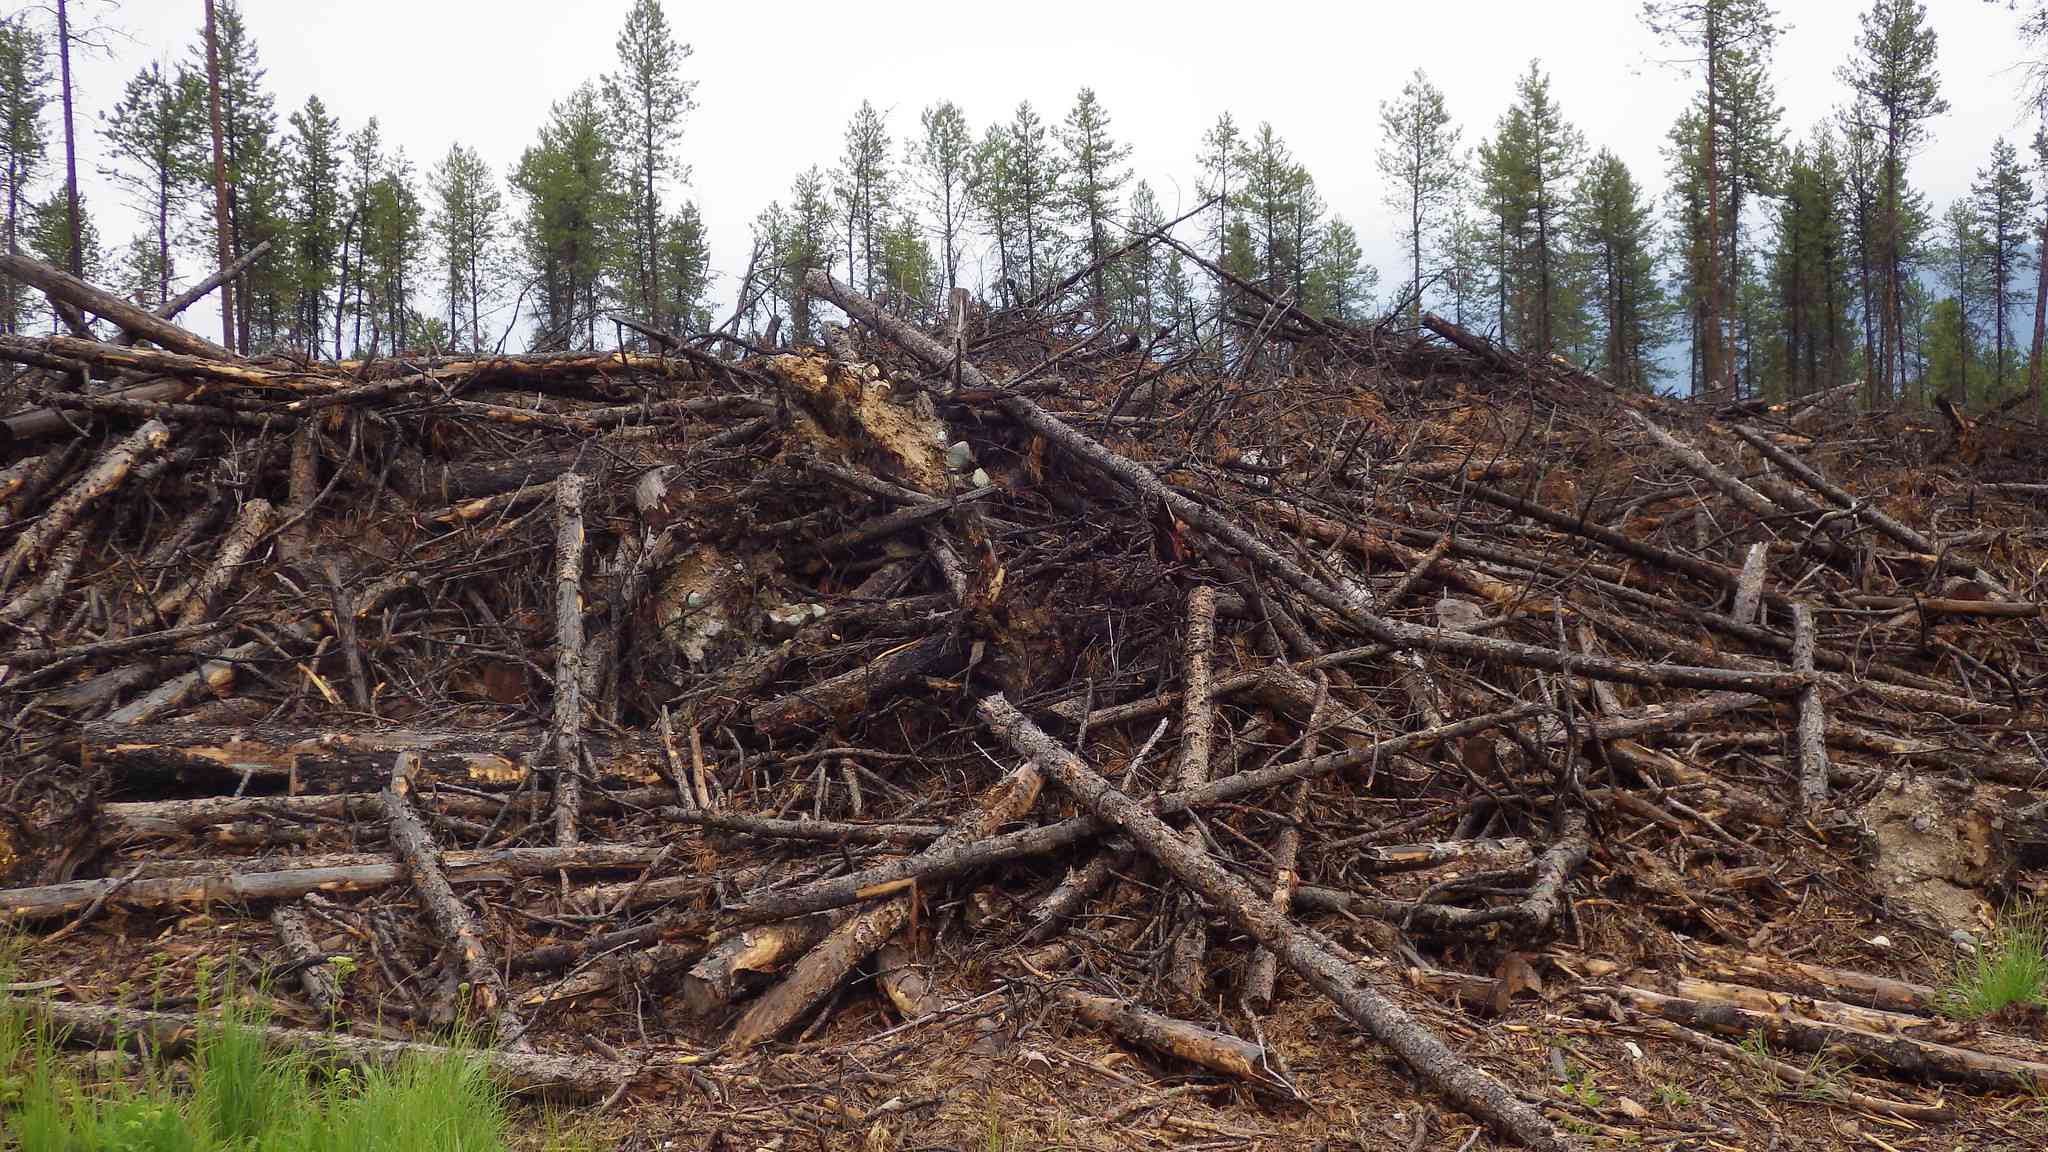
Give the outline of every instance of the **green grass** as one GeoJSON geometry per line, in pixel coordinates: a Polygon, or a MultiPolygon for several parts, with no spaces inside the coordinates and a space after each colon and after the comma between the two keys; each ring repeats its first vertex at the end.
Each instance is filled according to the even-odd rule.
{"type": "Polygon", "coordinates": [[[2048,1006],[2048,918],[2038,906],[2009,910],[1995,931],[1974,951],[1960,958],[1939,1003],[1944,1013],[1956,1019],[1982,1019],[2013,1005],[2048,1006]]]}
{"type": "MultiPolygon", "coordinates": [[[[515,1125],[506,1096],[489,1081],[482,1056],[407,1060],[385,1070],[322,1064],[265,1048],[257,1021],[233,1011],[199,1037],[188,1062],[169,1061],[149,1052],[116,1075],[82,1075],[59,1054],[58,1040],[31,1023],[20,1011],[0,1010],[0,1148],[10,1152],[503,1152],[515,1125]]],[[[547,1149],[588,1146],[551,1119],[544,1124],[547,1149]]]]}

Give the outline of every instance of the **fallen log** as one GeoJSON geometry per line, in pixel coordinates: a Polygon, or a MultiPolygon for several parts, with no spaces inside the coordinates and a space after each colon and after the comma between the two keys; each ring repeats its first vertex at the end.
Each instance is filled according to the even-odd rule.
{"type": "MultiPolygon", "coordinates": [[[[124,882],[118,878],[71,881],[41,886],[0,890],[0,921],[29,921],[76,911],[98,900],[139,908],[216,903],[247,903],[298,898],[313,892],[370,891],[401,881],[406,874],[399,861],[386,857],[383,862],[316,868],[241,871],[229,866],[216,872],[124,882]]],[[[515,848],[446,853],[443,861],[448,881],[459,884],[506,880],[565,870],[603,870],[646,866],[660,851],[643,845],[582,845],[575,848],[515,848]]],[[[709,882],[692,877],[701,891],[709,882]]]]}
{"type": "Polygon", "coordinates": [[[1497,1080],[1459,1059],[1438,1037],[1364,983],[1361,974],[1282,916],[1251,887],[1222,868],[1197,845],[1181,837],[1132,798],[1119,791],[1037,727],[998,694],[983,698],[978,711],[991,732],[1018,752],[1036,762],[1091,813],[1122,830],[1143,851],[1179,881],[1200,893],[1240,929],[1282,958],[1308,984],[1335,1002],[1344,1014],[1389,1047],[1425,1083],[1497,1133],[1536,1149],[1562,1149],[1566,1146],[1547,1121],[1497,1080]]]}
{"type": "MultiPolygon", "coordinates": [[[[477,1052],[418,1042],[365,1038],[331,1031],[249,1024],[268,1047],[325,1061],[367,1067],[393,1067],[403,1060],[476,1060],[485,1064],[498,1081],[515,1090],[569,1089],[588,1096],[608,1095],[641,1074],[641,1069],[594,1061],[586,1055],[567,1056],[502,1050],[477,1052]]],[[[171,1056],[186,1051],[207,1030],[221,1027],[219,1017],[61,1002],[0,993],[0,1004],[47,1024],[50,1032],[72,1043],[87,1042],[97,1047],[118,1048],[146,1040],[151,1051],[171,1056]]]]}
{"type": "MultiPolygon", "coordinates": [[[[293,795],[374,792],[387,778],[392,757],[408,751],[420,757],[415,786],[424,790],[439,782],[500,791],[526,787],[533,760],[545,752],[546,733],[530,729],[491,731],[427,729],[329,729],[260,725],[241,727],[195,724],[132,724],[105,720],[87,722],[79,729],[77,758],[126,779],[156,776],[238,780],[243,776],[281,781],[293,795]]],[[[659,743],[640,737],[593,734],[588,739],[591,759],[604,769],[599,778],[608,786],[639,787],[661,781],[659,743]]]]}
{"type": "Polygon", "coordinates": [[[443,869],[441,852],[410,802],[411,772],[417,762],[417,754],[401,753],[396,759],[389,786],[380,796],[392,845],[411,880],[429,921],[443,945],[454,953],[469,986],[474,1005],[493,1022],[496,1043],[518,1052],[531,1048],[524,1038],[527,1031],[501,978],[473,913],[456,895],[443,869]]]}
{"type": "Polygon", "coordinates": [[[2048,1063],[1998,1056],[1898,1034],[1881,1034],[1833,1023],[1791,1017],[1732,1004],[1691,1000],[1625,985],[1596,985],[1585,990],[1589,1009],[1607,1000],[1689,1027],[1723,1035],[1743,1037],[1761,1033],[1769,1042],[1806,1052],[1840,1051],[1903,1075],[1960,1083],[1988,1091],[2038,1094],[2048,1090],[2048,1063]]]}
{"type": "Polygon", "coordinates": [[[14,253],[0,253],[0,273],[42,290],[49,298],[101,317],[138,338],[150,340],[171,351],[219,362],[233,362],[239,359],[227,349],[161,317],[148,313],[55,267],[14,253]]]}

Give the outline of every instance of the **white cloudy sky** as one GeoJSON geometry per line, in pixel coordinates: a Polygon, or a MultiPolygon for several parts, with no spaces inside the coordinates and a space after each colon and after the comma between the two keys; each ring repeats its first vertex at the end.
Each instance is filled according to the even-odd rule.
{"type": "MultiPolygon", "coordinates": [[[[1375,264],[1398,268],[1398,250],[1373,163],[1378,107],[1419,66],[1445,90],[1469,145],[1492,126],[1531,56],[1543,59],[1563,109],[1595,147],[1611,147],[1653,188],[1663,187],[1660,146],[1694,81],[1657,63],[1669,54],[1639,24],[1640,0],[1462,0],[1433,4],[1081,3],[1052,0],[980,14],[976,5],[954,2],[710,4],[668,0],[670,21],[695,50],[686,69],[699,83],[682,148],[695,174],[680,194],[698,199],[714,239],[714,268],[731,282],[745,266],[749,220],[804,167],[836,158],[845,121],[864,97],[886,112],[900,140],[930,101],[953,98],[979,129],[1028,97],[1055,121],[1082,85],[1093,85],[1168,211],[1194,204],[1192,157],[1201,133],[1226,109],[1247,126],[1270,119],[1314,175],[1333,208],[1356,224],[1375,264]]],[[[552,102],[612,66],[613,43],[629,0],[242,0],[282,113],[317,92],[350,129],[372,117],[423,166],[460,139],[505,172],[532,138],[552,102]]],[[[1931,0],[1950,108],[1912,174],[1940,206],[1964,191],[2000,133],[2023,143],[2033,131],[2017,98],[2015,18],[2001,2],[1931,0]]],[[[1788,0],[1776,69],[1779,95],[1795,137],[1843,100],[1835,70],[1850,51],[1860,0],[1788,0]]],[[[78,62],[82,132],[137,67],[156,56],[180,57],[204,14],[203,0],[72,0],[73,6],[126,31],[110,57],[78,62]]],[[[101,141],[86,133],[87,169],[101,162],[101,141]]],[[[129,230],[108,220],[102,231],[111,245],[129,230]]]]}

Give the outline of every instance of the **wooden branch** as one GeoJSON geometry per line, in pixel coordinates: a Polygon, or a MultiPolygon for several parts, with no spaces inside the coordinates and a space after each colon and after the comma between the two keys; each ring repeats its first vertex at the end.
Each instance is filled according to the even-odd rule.
{"type": "Polygon", "coordinates": [[[1108,1029],[1124,1040],[1164,1054],[1260,1086],[1291,1092],[1269,1067],[1268,1053],[1260,1046],[1231,1035],[1162,1015],[1132,1003],[1061,984],[1053,989],[1054,998],[1083,1019],[1108,1029]]]}
{"type": "MultiPolygon", "coordinates": [[[[735,1025],[727,1044],[740,1050],[779,1034],[838,984],[851,969],[882,946],[910,921],[917,897],[913,886],[909,894],[891,896],[847,919],[797,962],[787,977],[752,1006],[735,1025]]],[[[943,858],[974,842],[987,840],[996,830],[1030,812],[1043,786],[1043,772],[1037,761],[1027,758],[982,794],[940,839],[927,848],[921,856],[943,858]]],[[[887,893],[865,891],[864,895],[882,895],[887,893]]],[[[895,892],[900,884],[885,890],[895,892]]]]}
{"type": "Polygon", "coordinates": [[[581,688],[584,633],[582,585],[584,536],[583,507],[586,496],[586,479],[572,472],[560,478],[556,488],[556,513],[555,690],[552,751],[555,759],[556,798],[555,821],[556,843],[567,848],[578,843],[581,799],[583,705],[581,688]]]}
{"type": "Polygon", "coordinates": [[[822,727],[838,718],[864,711],[894,693],[929,676],[944,675],[956,669],[966,659],[966,646],[952,629],[883,654],[869,663],[790,694],[755,705],[748,715],[755,729],[772,734],[800,728],[822,727]]]}
{"type": "Polygon", "coordinates": [[[697,960],[681,980],[682,999],[688,1013],[697,1017],[709,1017],[752,992],[747,979],[764,977],[779,970],[820,943],[840,918],[823,913],[747,928],[715,944],[697,960]]]}
{"type": "MultiPolygon", "coordinates": [[[[1931,556],[1944,550],[1922,534],[1898,521],[1867,500],[1859,500],[1831,481],[1816,468],[1774,443],[1764,434],[1743,425],[1735,425],[1733,431],[1764,456],[1840,508],[1846,510],[1903,546],[1921,554],[1931,556]]],[[[2010,598],[2011,592],[2001,580],[1980,565],[1971,565],[1969,571],[1974,578],[2000,596],[2010,598]]]]}
{"type": "MultiPolygon", "coordinates": [[[[1181,739],[1173,776],[1178,790],[1191,790],[1207,783],[1210,777],[1211,735],[1213,715],[1211,658],[1215,625],[1215,597],[1209,586],[1199,585],[1189,593],[1187,603],[1187,636],[1185,650],[1186,684],[1183,700],[1181,739]]],[[[1197,900],[1190,896],[1183,898],[1179,925],[1175,932],[1166,973],[1167,984],[1184,1002],[1203,1004],[1207,979],[1208,916],[1197,900]]]]}
{"type": "Polygon", "coordinates": [[[316,944],[303,909],[298,904],[280,903],[271,911],[270,919],[285,947],[286,953],[299,967],[298,977],[300,985],[315,1010],[324,1017],[332,1017],[339,1011],[342,995],[337,980],[316,944]]]}
{"type": "Polygon", "coordinates": [[[1768,521],[1781,515],[1785,512],[1760,493],[1710,460],[1706,455],[1638,412],[1624,409],[1624,415],[1630,419],[1670,456],[1760,521],[1768,521]]]}
{"type": "Polygon", "coordinates": [[[1499,1134],[1534,1148],[1562,1150],[1566,1145],[1542,1116],[1494,1078],[1459,1059],[1436,1035],[1364,983],[1359,972],[1278,913],[1267,900],[1222,867],[1200,847],[1177,834],[1135,800],[1121,792],[1016,711],[1000,693],[982,699],[978,713],[994,735],[1038,764],[1092,814],[1120,829],[1177,880],[1200,893],[1238,927],[1285,960],[1303,980],[1336,1003],[1343,1013],[1393,1050],[1422,1081],[1499,1134]]]}
{"type": "Polygon", "coordinates": [[[1761,542],[1751,545],[1746,554],[1744,564],[1739,577],[1734,603],[1730,611],[1730,617],[1739,624],[1750,624],[1756,621],[1758,611],[1761,606],[1769,552],[1769,544],[1761,542]]]}
{"type": "MultiPolygon", "coordinates": [[[[1463,632],[1390,622],[1373,613],[1358,595],[1330,587],[1256,537],[1212,509],[1165,485],[1152,471],[1081,434],[1027,398],[1003,392],[971,365],[961,366],[969,387],[998,393],[997,407],[1011,418],[1116,483],[1163,503],[1177,518],[1234,549],[1246,559],[1364,631],[1370,638],[1398,649],[1421,648],[1508,665],[1572,672],[1585,677],[1664,687],[1700,687],[1751,691],[1774,696],[1795,695],[1806,682],[1788,674],[1641,664],[1580,655],[1463,632]]],[[[950,360],[943,346],[814,269],[805,282],[810,289],[881,332],[936,371],[950,360]]]]}
{"type": "Polygon", "coordinates": [[[477,1009],[493,1022],[497,1044],[522,1052],[530,1047],[524,1040],[526,1029],[500,977],[473,913],[456,895],[443,870],[440,851],[408,798],[413,786],[408,776],[418,760],[415,754],[401,753],[396,759],[390,785],[381,796],[392,844],[414,885],[427,918],[442,943],[456,954],[477,1009]]]}
{"type": "MultiPolygon", "coordinates": [[[[1825,737],[1826,718],[1820,686],[1815,685],[1803,690],[1798,699],[1798,741],[1801,763],[1799,797],[1801,811],[1810,814],[1818,811],[1827,799],[1829,763],[1825,737]]],[[[1794,603],[1793,608],[1794,632],[1793,665],[1795,672],[1809,672],[1813,669],[1816,634],[1811,610],[1803,603],[1794,603]]]]}

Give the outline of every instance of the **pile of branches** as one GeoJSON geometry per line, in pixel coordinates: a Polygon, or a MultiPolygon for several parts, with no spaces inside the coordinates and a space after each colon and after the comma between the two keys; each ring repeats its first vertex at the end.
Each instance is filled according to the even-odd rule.
{"type": "MultiPolygon", "coordinates": [[[[1882,853],[1858,810],[1900,763],[1943,775],[1996,809],[1985,883],[2017,891],[2048,841],[2040,807],[1995,786],[2035,784],[2043,637],[2030,497],[1930,471],[1912,496],[1849,484],[1826,463],[1880,440],[1837,393],[1721,414],[1618,391],[1564,362],[1528,360],[1433,316],[1425,334],[1331,324],[1242,285],[1241,335],[1321,370],[1193,375],[1099,340],[1080,312],[1056,326],[1012,313],[920,332],[820,272],[808,287],[852,319],[821,351],[721,358],[675,343],[637,352],[306,363],[240,357],[55,270],[10,256],[0,268],[123,334],[0,338],[0,360],[19,365],[0,487],[0,689],[10,722],[1,922],[59,924],[30,965],[204,903],[269,917],[285,1016],[358,1027],[270,1027],[274,1041],[374,1060],[423,1046],[367,1022],[488,1020],[503,1076],[610,1093],[663,1072],[629,1044],[579,1056],[562,1012],[640,991],[671,1007],[704,1070],[827,1021],[862,972],[906,1023],[949,1013],[969,976],[1038,988],[1083,1022],[1285,1099],[1300,1088],[1257,1024],[1284,994],[1323,996],[1451,1104],[1529,1147],[1563,1147],[1552,1117],[1404,1009],[1405,984],[1502,1010],[1525,986],[1526,957],[1577,945],[1572,1002],[1736,1051],[1712,1033],[1839,1051],[1891,1072],[2007,1091],[2048,1084],[2048,1064],[1933,1039],[1932,989],[1768,955],[1757,927],[1803,903],[1778,873],[1793,848],[1882,853]],[[1594,958],[1574,896],[1621,886],[1722,945],[1704,979],[1594,958]],[[1691,891],[1668,859],[1770,894],[1757,911],[1691,891]]],[[[35,1001],[80,1036],[181,1035],[193,1018],[136,999],[35,1001]]],[[[1839,883],[1819,896],[1888,923],[1920,914],[1839,883]]],[[[1902,1116],[1943,1110],[1822,1086],[1902,1116]]]]}

